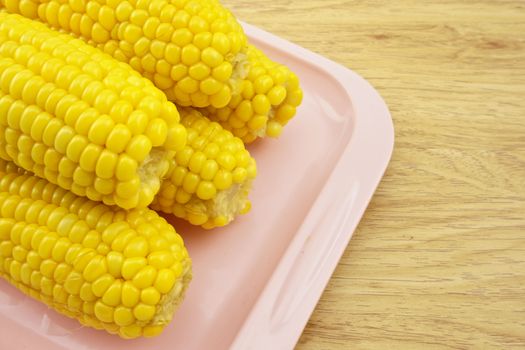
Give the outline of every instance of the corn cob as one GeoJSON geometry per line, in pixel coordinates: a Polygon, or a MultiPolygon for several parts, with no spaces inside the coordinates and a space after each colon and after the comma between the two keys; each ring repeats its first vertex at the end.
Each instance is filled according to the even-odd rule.
{"type": "Polygon", "coordinates": [[[266,136],[277,137],[281,134],[283,128],[296,113],[296,108],[300,105],[303,96],[297,76],[285,66],[274,62],[252,45],[248,45],[247,52],[249,72],[247,77],[241,83],[240,93],[234,96],[226,107],[220,108],[208,107],[202,112],[210,119],[219,122],[222,126],[247,143],[254,141],[258,137],[266,136]]]}
{"type": "Polygon", "coordinates": [[[188,143],[183,150],[178,152],[172,162],[167,178],[163,181],[161,188],[152,205],[153,209],[166,212],[187,220],[192,224],[210,228],[226,225],[239,214],[246,213],[250,208],[250,203],[247,199],[251,184],[257,173],[255,161],[244,147],[243,142],[224,129],[217,123],[211,122],[195,109],[180,108],[181,123],[188,128],[188,143]]]}
{"type": "Polygon", "coordinates": [[[19,13],[27,17],[40,20],[56,29],[60,29],[83,39],[120,60],[128,63],[144,76],[155,82],[156,86],[163,90],[170,99],[180,105],[203,107],[210,105],[223,108],[229,102],[239,74],[243,72],[244,49],[246,45],[246,38],[242,28],[231,13],[219,4],[218,0],[96,0],[45,0],[0,0],[0,5],[12,13],[19,13]]]}
{"type": "Polygon", "coordinates": [[[137,209],[126,211],[76,196],[70,192],[24,171],[12,163],[0,160],[0,275],[25,293],[47,304],[59,312],[75,319],[86,325],[128,338],[158,335],[170,321],[174,310],[182,300],[186,288],[191,278],[191,262],[181,238],[165,220],[149,209],[137,209]]]}
{"type": "Polygon", "coordinates": [[[43,24],[12,14],[0,13],[0,158],[14,161],[17,165],[78,195],[109,204],[116,204],[127,209],[149,205],[160,188],[160,180],[169,168],[168,158],[185,145],[187,131],[179,122],[180,118],[176,108],[152,83],[135,72],[131,67],[68,35],[54,32],[43,24]]]}

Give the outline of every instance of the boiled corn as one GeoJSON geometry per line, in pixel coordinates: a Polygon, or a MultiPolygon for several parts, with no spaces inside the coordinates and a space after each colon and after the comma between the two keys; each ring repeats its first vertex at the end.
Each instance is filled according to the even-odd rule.
{"type": "Polygon", "coordinates": [[[210,119],[219,122],[222,126],[247,143],[254,141],[258,137],[266,136],[277,137],[281,134],[283,128],[296,113],[296,109],[302,101],[303,94],[297,76],[285,66],[272,61],[261,51],[250,44],[247,49],[249,72],[247,77],[241,82],[240,93],[234,96],[226,107],[222,108],[208,107],[202,112],[210,119]]]}
{"type": "Polygon", "coordinates": [[[242,141],[223,128],[217,123],[211,122],[195,109],[180,108],[181,123],[188,128],[188,143],[183,150],[178,152],[172,162],[167,178],[163,181],[161,188],[152,205],[153,209],[169,213],[187,220],[192,224],[210,228],[226,225],[238,215],[247,212],[250,208],[248,197],[252,181],[255,177],[257,172],[255,161],[245,148],[242,141]]]}
{"type": "Polygon", "coordinates": [[[243,66],[246,38],[242,28],[229,11],[220,5],[217,0],[83,0],[0,0],[0,5],[13,13],[19,13],[29,18],[38,19],[57,29],[61,29],[85,40],[120,60],[128,63],[164,91],[170,99],[180,105],[202,107],[209,106],[222,107],[228,104],[239,79],[244,70],[243,66]]]}
{"type": "Polygon", "coordinates": [[[12,163],[0,160],[0,275],[25,293],[47,304],[59,312],[75,319],[86,325],[128,338],[158,335],[170,321],[174,310],[182,300],[186,288],[191,278],[191,261],[181,238],[165,220],[149,209],[138,209],[126,211],[76,196],[70,192],[24,171],[12,163]]]}
{"type": "Polygon", "coordinates": [[[160,186],[160,180],[167,172],[169,165],[168,159],[186,144],[186,129],[180,124],[178,110],[150,81],[142,77],[129,66],[70,36],[52,31],[43,24],[12,14],[0,13],[0,158],[14,161],[17,165],[78,195],[127,209],[149,205],[160,186]]]}

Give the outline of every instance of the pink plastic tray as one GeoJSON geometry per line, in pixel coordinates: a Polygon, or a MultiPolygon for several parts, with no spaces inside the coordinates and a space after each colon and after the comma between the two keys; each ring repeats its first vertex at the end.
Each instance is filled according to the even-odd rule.
{"type": "Polygon", "coordinates": [[[194,263],[194,278],[185,301],[171,324],[160,337],[152,339],[123,340],[103,332],[81,327],[77,322],[60,315],[40,303],[25,296],[4,281],[0,281],[0,349],[206,349],[289,349],[293,348],[352,235],[388,164],[393,147],[393,126],[387,107],[376,91],[364,80],[346,68],[247,24],[245,28],[251,41],[275,59],[288,65],[299,75],[305,92],[304,104],[279,140],[263,140],[249,149],[258,161],[259,173],[252,193],[253,211],[226,228],[207,233],[170,218],[177,230],[183,234],[194,263]]]}

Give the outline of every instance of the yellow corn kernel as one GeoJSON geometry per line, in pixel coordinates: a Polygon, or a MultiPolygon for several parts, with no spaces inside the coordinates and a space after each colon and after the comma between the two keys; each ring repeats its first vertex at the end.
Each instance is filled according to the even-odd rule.
{"type": "Polygon", "coordinates": [[[134,179],[125,182],[121,182],[121,183],[117,185],[117,195],[122,198],[127,198],[131,197],[134,193],[136,193],[139,186],[140,186],[140,181],[136,178],[132,178],[134,179]]]}
{"type": "Polygon", "coordinates": [[[144,135],[137,135],[132,138],[127,147],[126,153],[138,162],[143,162],[147,156],[151,152],[152,146],[152,142],[149,138],[144,135]]]}
{"type": "Polygon", "coordinates": [[[114,319],[115,323],[119,326],[128,326],[132,324],[135,320],[132,310],[126,307],[122,306],[119,306],[115,308],[114,315],[114,319]]]}
{"type": "MultiPolygon", "coordinates": [[[[166,245],[170,243],[164,237],[160,237],[156,235],[152,235],[150,236],[148,241],[149,245],[151,251],[154,252],[164,251],[166,246],[166,245]]],[[[150,259],[151,255],[147,257],[150,259]]],[[[171,266],[173,264],[171,264],[167,266],[171,266]]]]}
{"type": "Polygon", "coordinates": [[[142,335],[142,328],[136,324],[132,324],[132,325],[121,327],[119,331],[119,335],[125,339],[131,339],[139,337],[142,335]]]}
{"type": "Polygon", "coordinates": [[[242,184],[246,179],[248,176],[248,171],[244,168],[238,168],[233,171],[233,181],[238,184],[242,184]]]}
{"type": "Polygon", "coordinates": [[[158,271],[154,284],[154,287],[161,293],[166,293],[172,289],[175,283],[176,279],[176,277],[173,271],[169,269],[162,269],[158,271]]]}
{"type": "Polygon", "coordinates": [[[186,220],[193,224],[208,228],[225,225],[234,219],[246,205],[248,195],[252,181],[256,175],[255,161],[250,157],[241,140],[222,128],[219,124],[208,120],[197,110],[182,108],[180,112],[182,125],[186,126],[188,143],[183,149],[176,153],[164,182],[152,205],[154,209],[173,214],[186,220]]]}
{"type": "Polygon", "coordinates": [[[114,192],[115,190],[115,181],[112,179],[108,179],[96,178],[94,182],[94,187],[97,192],[103,195],[108,195],[114,192]]]}
{"type": "Polygon", "coordinates": [[[154,267],[150,266],[144,266],[133,278],[133,284],[140,289],[143,289],[148,287],[154,283],[157,274],[157,270],[154,267]]]}
{"type": "Polygon", "coordinates": [[[141,300],[144,304],[151,305],[156,305],[160,300],[161,295],[160,294],[158,290],[153,287],[150,287],[143,289],[141,293],[141,300]]]}
{"type": "Polygon", "coordinates": [[[114,310],[113,308],[107,305],[100,300],[95,303],[95,306],[94,310],[96,318],[101,321],[106,323],[110,323],[114,322],[113,316],[114,310]]]}
{"type": "Polygon", "coordinates": [[[79,295],[82,300],[90,302],[93,301],[97,300],[97,297],[93,294],[92,289],[92,287],[90,283],[85,283],[81,286],[80,290],[79,295]]]}
{"type": "MultiPolygon", "coordinates": [[[[0,102],[0,124],[8,127],[4,131],[6,142],[0,145],[0,154],[23,168],[78,195],[122,206],[126,209],[149,206],[154,194],[158,191],[167,159],[186,144],[186,134],[180,124],[177,110],[158,89],[128,66],[78,40],[72,40],[70,36],[52,31],[41,23],[33,22],[18,15],[1,12],[0,17],[0,102]],[[120,184],[134,180],[138,185],[117,193],[120,184]]],[[[90,11],[80,22],[81,32],[86,25],[99,39],[114,20],[113,7],[88,1],[86,9],[90,11]]],[[[46,10],[39,14],[41,20],[57,14],[63,3],[52,1],[41,4],[46,10]]]]}
{"type": "Polygon", "coordinates": [[[122,290],[122,302],[124,306],[128,307],[132,307],[136,305],[139,301],[140,297],[140,290],[129,281],[125,281],[123,285],[122,290]]]}
{"type": "Polygon", "coordinates": [[[95,169],[97,177],[104,179],[109,179],[114,177],[115,172],[115,168],[117,164],[118,159],[118,155],[106,149],[101,152],[97,162],[95,169]]]}
{"type": "Polygon", "coordinates": [[[149,118],[149,117],[145,112],[140,110],[138,110],[131,112],[127,121],[127,126],[133,135],[139,135],[144,133],[148,124],[149,118]]]}
{"type": "Polygon", "coordinates": [[[102,298],[102,300],[106,305],[111,306],[116,306],[120,305],[121,301],[122,287],[122,283],[120,280],[116,280],[105,292],[102,298]]]}
{"type": "Polygon", "coordinates": [[[167,137],[168,131],[168,127],[165,121],[159,118],[155,118],[148,125],[146,132],[147,137],[150,139],[153,147],[157,147],[165,143],[167,137]]]}
{"type": "Polygon", "coordinates": [[[139,303],[139,304],[135,306],[133,310],[133,314],[137,320],[142,321],[150,321],[153,317],[155,315],[156,309],[154,306],[145,304],[143,303],[139,303]]]}
{"type": "Polygon", "coordinates": [[[141,257],[130,257],[132,258],[127,258],[123,263],[121,272],[123,277],[127,280],[129,280],[133,278],[143,267],[147,266],[147,261],[145,258],[141,257]]]}
{"type": "Polygon", "coordinates": [[[113,128],[108,137],[106,141],[106,146],[108,150],[116,154],[122,153],[126,148],[128,142],[130,141],[132,134],[129,128],[122,124],[118,124],[113,128]]]}
{"type": "Polygon", "coordinates": [[[181,150],[184,146],[186,142],[187,135],[187,131],[185,127],[181,125],[176,125],[174,126],[169,128],[167,132],[166,143],[168,145],[174,149],[179,150],[181,150]],[[183,140],[185,142],[180,142],[183,140]]]}
{"type": "Polygon", "coordinates": [[[107,267],[105,259],[101,256],[97,256],[92,259],[88,263],[83,271],[83,277],[87,282],[92,282],[96,280],[107,272],[107,267]]]}
{"type": "Polygon", "coordinates": [[[269,112],[271,107],[269,99],[264,95],[257,95],[253,98],[252,102],[253,110],[258,114],[263,115],[267,115],[269,112]]]}
{"type": "Polygon", "coordinates": [[[201,181],[199,185],[196,193],[199,198],[203,200],[209,200],[215,197],[217,191],[213,183],[208,181],[201,181]]]}
{"type": "Polygon", "coordinates": [[[200,179],[198,175],[190,172],[188,173],[187,173],[184,179],[182,184],[182,188],[188,193],[193,194],[196,190],[200,182],[200,179]]]}
{"type": "MultiPolygon", "coordinates": [[[[158,269],[167,268],[173,265],[174,261],[171,253],[164,251],[158,251],[151,253],[148,257],[148,263],[158,269]]],[[[163,244],[165,244],[164,241],[163,244]]]]}
{"type": "Polygon", "coordinates": [[[136,160],[125,154],[119,156],[117,161],[115,174],[117,179],[121,181],[129,181],[135,178],[133,175],[137,172],[137,168],[138,164],[137,164],[136,160]]]}
{"type": "Polygon", "coordinates": [[[106,255],[106,262],[108,267],[108,271],[113,277],[117,278],[121,277],[121,271],[124,260],[124,256],[119,252],[111,251],[106,255]]]}
{"type": "Polygon", "coordinates": [[[77,319],[85,325],[106,330],[126,338],[143,335],[152,336],[159,334],[171,318],[172,305],[178,304],[191,277],[191,264],[181,238],[167,222],[150,209],[136,209],[127,211],[97,203],[76,195],[20,169],[12,163],[0,159],[0,275],[22,291],[54,308],[59,312],[77,319]],[[114,244],[124,252],[112,250],[114,244]]]}
{"type": "Polygon", "coordinates": [[[282,124],[279,123],[275,121],[271,121],[270,123],[269,121],[267,128],[267,132],[268,136],[273,137],[279,137],[282,132],[282,124]]]}
{"type": "Polygon", "coordinates": [[[218,190],[224,190],[230,187],[232,184],[233,178],[232,180],[232,175],[229,171],[219,170],[215,177],[214,178],[213,182],[215,186],[216,186],[218,190]]]}
{"type": "Polygon", "coordinates": [[[64,283],[64,287],[67,292],[71,294],[75,295],[79,294],[80,289],[83,283],[82,275],[75,271],[71,271],[64,283]]]}
{"type": "Polygon", "coordinates": [[[123,252],[124,256],[128,258],[137,257],[145,257],[149,251],[148,242],[144,237],[138,236],[140,237],[136,237],[130,241],[126,247],[123,252]]]}

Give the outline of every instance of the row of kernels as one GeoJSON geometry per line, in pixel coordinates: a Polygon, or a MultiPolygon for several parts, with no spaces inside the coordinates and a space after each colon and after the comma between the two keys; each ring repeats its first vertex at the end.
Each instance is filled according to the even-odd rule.
{"type": "MultiPolygon", "coordinates": [[[[8,142],[4,146],[8,155],[15,161],[27,169],[34,171],[38,175],[49,179],[68,189],[73,189],[75,185],[76,193],[84,188],[87,196],[99,200],[104,195],[109,195],[114,192],[124,198],[139,191],[140,181],[136,174],[137,162],[125,154],[119,156],[113,155],[110,151],[91,145],[79,151],[81,155],[78,160],[80,164],[75,164],[70,157],[61,154],[54,149],[46,147],[43,143],[33,142],[33,140],[25,135],[21,134],[10,128],[5,128],[3,132],[8,142]],[[83,170],[90,166],[89,170],[83,170]]],[[[69,146],[67,155],[72,156],[73,152],[69,146]]]]}
{"type": "Polygon", "coordinates": [[[53,57],[55,62],[65,62],[73,65],[79,68],[86,69],[86,73],[92,74],[95,78],[100,79],[109,72],[121,64],[111,60],[106,56],[101,55],[95,50],[88,46],[83,46],[81,41],[68,36],[62,35],[59,37],[49,37],[41,31],[47,28],[41,23],[35,22],[25,23],[4,21],[0,26],[0,32],[6,33],[9,38],[22,45],[22,48],[17,48],[16,52],[12,52],[10,56],[16,53],[17,57],[23,58],[25,57],[28,63],[33,62],[41,69],[41,64],[48,64],[47,70],[53,70],[50,64],[42,58],[46,57],[53,57]],[[38,49],[35,55],[29,55],[28,52],[33,52],[38,49]],[[97,61],[92,60],[96,55],[97,61]]]}
{"type": "MultiPolygon", "coordinates": [[[[126,61],[141,72],[160,73],[151,76],[164,90],[168,89],[172,95],[182,96],[180,103],[197,102],[201,107],[211,103],[219,107],[227,103],[231,96],[225,84],[232,74],[231,63],[227,69],[217,69],[226,56],[233,56],[245,46],[246,39],[239,25],[231,15],[217,4],[208,3],[212,8],[203,7],[199,13],[190,14],[187,8],[176,8],[167,2],[146,9],[134,8],[129,2],[122,2],[114,9],[109,6],[101,6],[95,2],[91,3],[85,8],[51,1],[39,5],[38,12],[40,19],[56,27],[61,27],[89,40],[91,44],[103,49],[118,59],[126,61]],[[198,81],[203,81],[202,88],[198,91],[194,91],[189,80],[181,85],[173,88],[169,80],[169,69],[161,71],[159,64],[163,60],[167,66],[177,64],[179,60],[188,68],[201,60],[214,70],[214,79],[207,79],[204,83],[204,76],[198,81]],[[161,11],[158,18],[151,11],[158,8],[167,9],[161,11]],[[58,22],[58,13],[61,19],[63,23],[58,22]],[[113,43],[113,39],[118,39],[119,43],[113,43]],[[115,20],[121,22],[117,26],[115,20]],[[167,46],[173,45],[171,49],[167,46]]],[[[190,74],[194,78],[203,74],[190,74]]]]}
{"type": "MultiPolygon", "coordinates": [[[[4,118],[8,118],[9,125],[16,129],[20,129],[38,139],[43,138],[50,143],[58,131],[62,129],[62,120],[70,127],[69,134],[73,134],[73,127],[78,134],[78,142],[82,142],[83,146],[88,142],[104,146],[116,153],[120,153],[126,150],[136,156],[138,161],[143,160],[144,154],[137,154],[137,149],[143,149],[133,144],[146,137],[153,144],[149,147],[164,145],[170,131],[175,131],[174,137],[183,139],[184,135],[179,135],[182,129],[176,125],[168,129],[168,125],[163,118],[151,118],[156,114],[162,113],[173,121],[179,118],[175,107],[166,101],[164,107],[156,100],[152,98],[144,98],[139,105],[142,109],[133,111],[128,120],[124,120],[128,125],[120,124],[116,125],[111,115],[98,114],[103,112],[104,99],[100,98],[95,99],[94,103],[95,109],[89,109],[86,102],[50,84],[48,89],[43,89],[25,94],[26,86],[32,87],[31,81],[39,79],[27,70],[22,69],[17,73],[9,75],[10,70],[0,70],[4,95],[0,101],[0,108],[5,110],[4,118]],[[38,103],[39,108],[30,104],[38,103]],[[55,120],[50,115],[54,115],[59,119],[55,120]],[[49,125],[52,119],[55,125],[49,125]],[[45,129],[50,129],[46,136],[45,129]]],[[[112,104],[115,117],[124,116],[132,110],[131,104],[123,102],[119,104],[112,104]]],[[[14,65],[9,69],[14,70],[19,65],[14,65]]],[[[107,104],[108,113],[111,104],[107,104]]],[[[144,146],[142,141],[138,146],[144,146]]]]}
{"type": "MultiPolygon", "coordinates": [[[[129,67],[121,66],[108,72],[100,73],[103,65],[85,57],[80,67],[88,73],[99,72],[95,77],[80,74],[79,67],[67,66],[65,61],[75,55],[67,55],[64,60],[44,54],[42,57],[35,55],[29,59],[28,63],[34,70],[35,74],[57,71],[57,77],[53,75],[48,79],[60,84],[70,84],[62,88],[72,88],[71,93],[77,93],[76,98],[82,98],[93,105],[100,113],[108,113],[116,122],[127,123],[126,115],[130,114],[133,106],[144,111],[150,120],[143,120],[139,123],[135,120],[133,124],[134,134],[145,132],[152,138],[162,141],[164,128],[158,129],[157,125],[163,123],[157,118],[161,115],[169,123],[178,121],[178,115],[174,106],[166,101],[165,96],[153,87],[150,81],[139,78],[129,67]],[[134,91],[123,89],[122,77],[127,77],[128,82],[133,84],[134,91]],[[63,72],[76,72],[81,75],[73,76],[58,76],[63,72]],[[161,100],[163,104],[147,95],[152,95],[161,100]],[[123,100],[119,101],[116,93],[120,93],[123,100]],[[54,69],[48,65],[55,61],[54,69]],[[102,83],[99,80],[106,76],[102,83]]],[[[13,72],[20,66],[9,60],[8,64],[0,66],[9,68],[2,80],[5,86],[12,86],[11,93],[16,98],[26,92],[28,103],[40,102],[39,106],[52,114],[62,111],[58,116],[64,118],[68,125],[73,127],[80,112],[85,110],[84,102],[66,94],[64,90],[57,89],[48,84],[48,89],[42,89],[46,86],[45,80],[33,74],[29,70],[21,69],[19,78],[13,79],[13,72]],[[76,107],[73,109],[68,107],[72,104],[76,107]]],[[[35,49],[29,45],[23,45],[11,53],[14,58],[24,62],[24,57],[31,56],[23,53],[35,49]]],[[[104,67],[112,65],[105,62],[116,63],[104,56],[104,67]]],[[[10,47],[3,42],[0,48],[10,47]]],[[[102,143],[104,134],[97,139],[102,143]]],[[[90,121],[97,116],[92,115],[90,121]]]]}
{"type": "MultiPolygon", "coordinates": [[[[96,243],[100,243],[100,235],[95,231],[89,229],[103,230],[102,237],[103,243],[111,245],[116,238],[119,230],[129,226],[123,222],[112,225],[112,221],[118,218],[124,219],[126,212],[119,211],[115,212],[108,207],[79,197],[75,198],[71,193],[52,185],[40,186],[47,181],[27,175],[21,176],[11,172],[0,180],[0,190],[7,191],[27,197],[31,191],[31,198],[36,201],[29,205],[29,199],[20,200],[16,195],[5,199],[1,215],[8,216],[13,216],[18,220],[45,225],[64,237],[69,236],[72,242],[81,242],[74,237],[85,237],[83,244],[87,243],[88,238],[96,243]],[[41,204],[47,202],[62,206],[60,207],[45,206],[51,211],[46,211],[41,204]],[[77,216],[86,221],[76,221],[77,216]],[[71,214],[66,214],[69,212],[64,208],[70,208],[71,214]],[[40,210],[40,214],[35,212],[40,210]]],[[[163,250],[171,243],[157,233],[162,229],[175,244],[182,244],[180,238],[164,219],[156,216],[148,215],[152,213],[144,210],[136,210],[127,213],[128,218],[146,216],[152,223],[134,221],[133,225],[137,225],[142,235],[137,237],[134,231],[128,229],[131,235],[130,239],[121,243],[121,249],[126,257],[146,256],[148,251],[158,252],[163,250]],[[149,245],[146,239],[149,238],[149,245]]],[[[97,244],[87,244],[94,248],[97,244]]],[[[112,248],[119,248],[118,244],[112,248]]]]}

